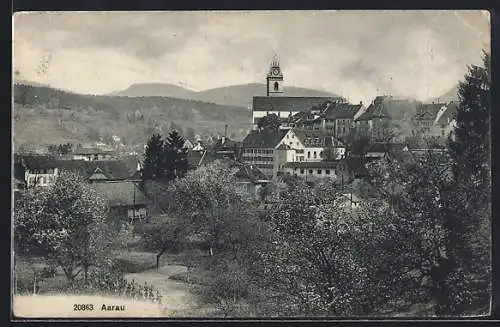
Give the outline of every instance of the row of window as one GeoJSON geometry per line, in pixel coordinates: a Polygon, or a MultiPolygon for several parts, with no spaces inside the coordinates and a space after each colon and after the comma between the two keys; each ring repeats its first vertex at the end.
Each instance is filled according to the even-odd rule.
{"type": "MultiPolygon", "coordinates": [[[[317,169],[316,172],[316,174],[321,175],[323,174],[323,169],[317,169]]],[[[329,175],[331,174],[331,170],[329,169],[324,169],[324,173],[327,175],[329,175]]],[[[304,169],[300,169],[300,174],[302,175],[306,174],[306,170],[304,169]]],[[[308,174],[313,174],[314,172],[314,170],[313,169],[309,169],[308,172],[308,174]]],[[[333,169],[333,174],[336,175],[336,171],[334,170],[333,169]]],[[[294,169],[295,172],[298,169],[294,169]]]]}
{"type": "Polygon", "coordinates": [[[29,171],[30,174],[54,174],[55,169],[51,169],[53,168],[49,169],[34,169],[29,171]]]}
{"type": "Polygon", "coordinates": [[[255,157],[243,156],[243,160],[246,161],[258,161],[271,162],[273,161],[273,157],[265,157],[257,156],[255,157]]]}
{"type": "Polygon", "coordinates": [[[271,149],[259,149],[247,148],[242,152],[246,153],[259,154],[269,154],[271,155],[275,152],[271,149]]]}
{"type": "Polygon", "coordinates": [[[28,186],[36,185],[45,186],[50,184],[54,182],[55,180],[55,176],[33,176],[29,177],[27,182],[28,186]]]}

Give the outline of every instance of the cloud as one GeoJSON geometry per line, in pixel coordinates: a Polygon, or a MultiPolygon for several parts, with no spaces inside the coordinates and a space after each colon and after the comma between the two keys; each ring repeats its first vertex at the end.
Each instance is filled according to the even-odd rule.
{"type": "Polygon", "coordinates": [[[105,93],[139,82],[163,82],[186,85],[194,89],[203,89],[241,83],[262,82],[273,54],[278,53],[285,75],[285,84],[327,90],[353,98],[366,100],[379,92],[389,92],[421,99],[437,96],[452,88],[465,73],[467,65],[480,63],[482,49],[489,46],[489,20],[479,11],[408,11],[312,11],[200,12],[139,12],[33,13],[14,16],[14,64],[25,78],[80,92],[105,93]],[[51,70],[41,75],[36,71],[47,53],[52,55],[51,70]]]}

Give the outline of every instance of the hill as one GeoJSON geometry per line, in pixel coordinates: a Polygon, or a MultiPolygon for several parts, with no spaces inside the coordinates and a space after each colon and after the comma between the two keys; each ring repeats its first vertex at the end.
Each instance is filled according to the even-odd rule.
{"type": "Polygon", "coordinates": [[[148,97],[100,96],[78,94],[46,87],[15,84],[14,89],[14,105],[13,109],[14,131],[14,142],[16,146],[23,144],[59,144],[64,142],[109,140],[114,135],[119,136],[124,144],[132,145],[144,143],[153,132],[159,132],[165,135],[171,128],[179,129],[182,134],[191,138],[198,134],[203,137],[223,135],[225,123],[229,125],[228,136],[235,139],[242,139],[250,128],[251,111],[244,107],[226,106],[198,101],[154,96],[148,97]]]}
{"type": "Polygon", "coordinates": [[[145,83],[141,84],[134,84],[130,86],[127,89],[120,91],[113,92],[109,95],[116,96],[139,97],[148,97],[155,96],[176,98],[187,99],[192,99],[195,92],[179,86],[171,84],[161,83],[145,83]]]}
{"type": "MultiPolygon", "coordinates": [[[[132,97],[151,96],[177,97],[177,98],[193,100],[210,103],[215,103],[223,105],[235,106],[239,106],[248,108],[252,103],[253,96],[266,95],[266,84],[251,83],[247,84],[235,85],[210,89],[197,92],[188,90],[181,87],[169,84],[135,84],[125,90],[113,93],[117,95],[132,97]]],[[[312,89],[289,86],[284,88],[283,96],[336,96],[336,94],[312,89]]]]}
{"type": "Polygon", "coordinates": [[[444,94],[436,98],[430,100],[429,102],[433,102],[431,101],[438,102],[443,102],[458,101],[458,84],[454,86],[454,87],[444,94]]]}

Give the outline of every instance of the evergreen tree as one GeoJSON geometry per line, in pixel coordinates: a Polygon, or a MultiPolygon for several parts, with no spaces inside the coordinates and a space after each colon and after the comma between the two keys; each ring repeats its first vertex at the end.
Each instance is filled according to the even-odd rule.
{"type": "Polygon", "coordinates": [[[489,307],[490,275],[491,216],[490,207],[490,144],[489,140],[491,99],[490,86],[491,81],[490,72],[490,54],[484,53],[483,66],[470,66],[464,81],[459,84],[459,95],[460,101],[456,117],[456,128],[453,135],[448,141],[448,146],[452,162],[453,184],[451,196],[454,205],[449,207],[449,212],[446,216],[445,227],[448,233],[447,244],[448,261],[442,276],[438,305],[441,313],[464,313],[473,305],[483,309],[489,307]]]}
{"type": "Polygon", "coordinates": [[[143,181],[150,180],[158,180],[164,178],[164,142],[159,134],[153,134],[148,141],[145,151],[144,157],[142,177],[143,181]]]}
{"type": "Polygon", "coordinates": [[[163,146],[164,160],[165,176],[166,180],[173,180],[178,177],[183,177],[186,173],[188,168],[187,155],[187,150],[184,146],[185,140],[179,133],[178,131],[174,129],[169,133],[168,137],[163,146]]]}
{"type": "Polygon", "coordinates": [[[490,144],[489,140],[490,118],[491,99],[490,86],[491,82],[490,61],[490,55],[485,53],[483,59],[483,67],[477,66],[471,66],[465,80],[459,84],[459,91],[458,93],[460,101],[457,111],[456,118],[456,128],[453,136],[448,143],[451,154],[454,160],[454,173],[457,179],[468,179],[472,178],[478,183],[488,180],[490,168],[490,144]]]}

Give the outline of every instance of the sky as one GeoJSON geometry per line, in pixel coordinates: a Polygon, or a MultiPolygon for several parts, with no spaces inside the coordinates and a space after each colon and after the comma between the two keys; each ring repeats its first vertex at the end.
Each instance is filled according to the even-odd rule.
{"type": "Polygon", "coordinates": [[[347,97],[351,102],[370,101],[378,94],[387,94],[424,100],[442,95],[451,89],[465,75],[468,65],[481,63],[482,51],[490,48],[490,24],[488,11],[260,11],[240,12],[236,11],[156,12],[46,12],[16,13],[13,20],[13,68],[17,78],[76,92],[90,94],[103,94],[124,89],[134,83],[170,83],[198,91],[223,86],[250,83],[263,83],[272,58],[277,54],[284,74],[284,85],[310,88],[332,92],[347,97]]]}

